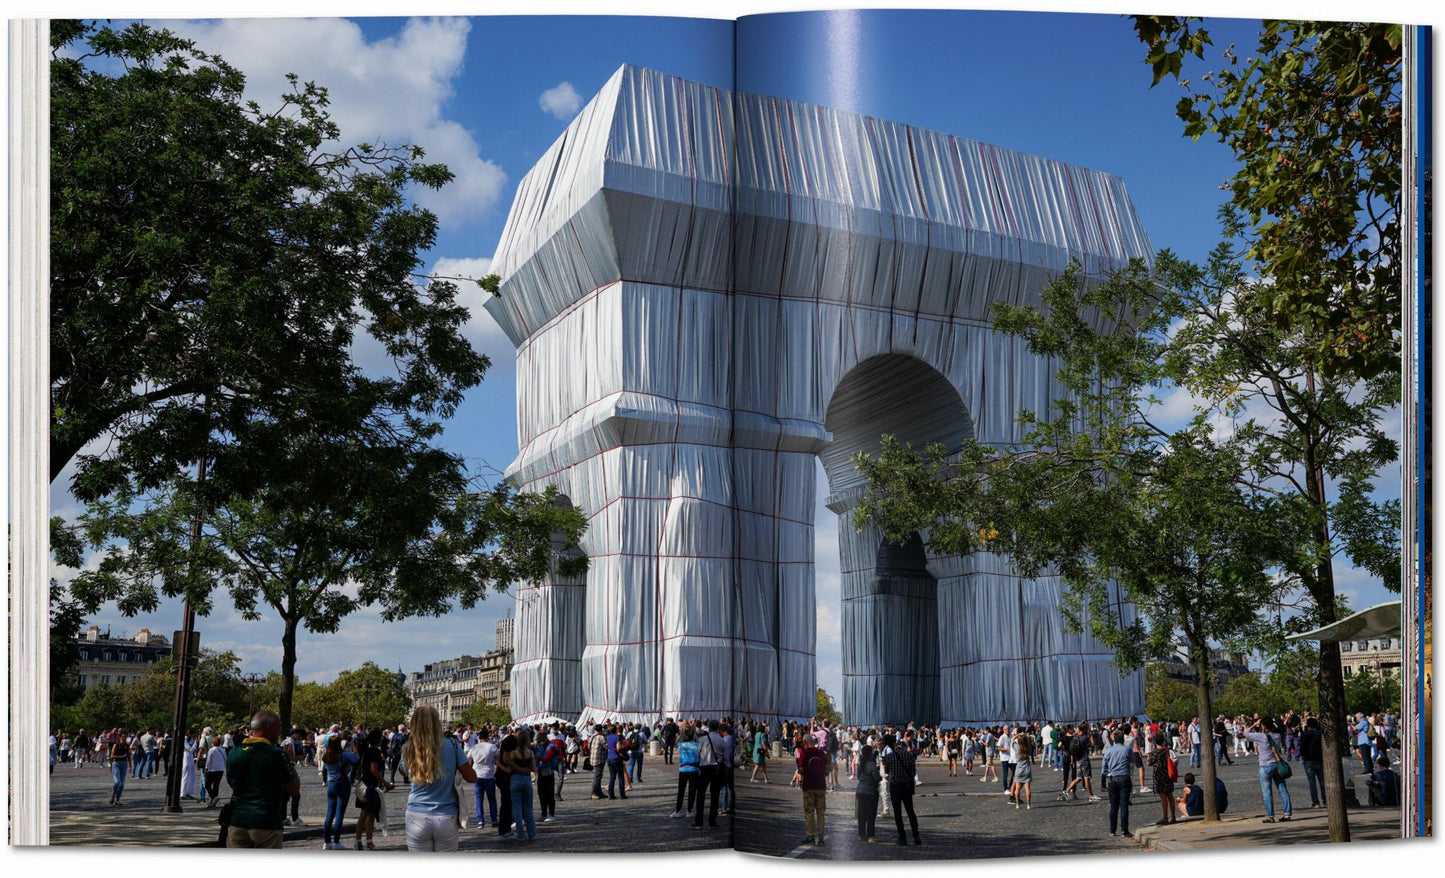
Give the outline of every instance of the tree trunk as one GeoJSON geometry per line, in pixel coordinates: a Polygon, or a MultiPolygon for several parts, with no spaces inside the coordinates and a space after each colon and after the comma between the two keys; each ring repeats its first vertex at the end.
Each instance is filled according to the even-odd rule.
{"type": "Polygon", "coordinates": [[[1196,707],[1200,721],[1202,786],[1204,807],[1203,822],[1217,822],[1219,818],[1215,782],[1217,775],[1213,744],[1212,676],[1209,666],[1207,644],[1196,642],[1191,638],[1190,648],[1195,674],[1196,707]]]}
{"type": "Polygon", "coordinates": [[[278,709],[283,734],[287,734],[291,728],[291,719],[295,682],[294,670],[297,658],[296,641],[298,620],[286,619],[282,642],[283,648],[281,674],[282,678],[278,709]]]}
{"type": "MultiPolygon", "coordinates": [[[[1322,739],[1323,775],[1330,840],[1337,843],[1350,841],[1342,760],[1347,750],[1344,686],[1338,642],[1320,642],[1319,699],[1322,739]]],[[[1319,549],[1326,552],[1323,561],[1315,566],[1314,579],[1306,584],[1318,609],[1320,625],[1327,625],[1336,621],[1336,601],[1332,561],[1327,552],[1330,546],[1329,524],[1325,474],[1316,454],[1320,441],[1318,436],[1307,433],[1304,460],[1307,471],[1307,496],[1316,513],[1312,536],[1319,549]]],[[[1315,376],[1312,369],[1306,369],[1306,386],[1311,399],[1315,399],[1315,376]]]]}

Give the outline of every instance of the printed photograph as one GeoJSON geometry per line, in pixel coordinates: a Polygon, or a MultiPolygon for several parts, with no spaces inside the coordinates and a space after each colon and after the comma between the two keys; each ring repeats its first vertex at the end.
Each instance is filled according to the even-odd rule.
{"type": "Polygon", "coordinates": [[[1428,314],[1417,246],[1431,156],[1415,137],[1431,31],[1390,23],[1033,12],[854,10],[719,19],[600,16],[49,21],[50,557],[49,841],[53,846],[641,854],[716,849],[814,861],[1118,855],[1397,840],[1430,835],[1429,548],[1410,522],[1427,520],[1430,471],[1406,312],[1428,314]]]}

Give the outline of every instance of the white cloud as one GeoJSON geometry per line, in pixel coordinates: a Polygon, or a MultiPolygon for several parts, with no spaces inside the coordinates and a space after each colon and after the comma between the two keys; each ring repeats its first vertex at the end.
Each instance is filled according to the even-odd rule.
{"type": "Polygon", "coordinates": [[[583,102],[581,97],[570,82],[564,81],[556,86],[543,92],[538,101],[540,108],[545,112],[563,121],[568,121],[576,114],[581,107],[583,102]]]}
{"type": "Polygon", "coordinates": [[[284,75],[294,72],[302,82],[313,81],[327,89],[332,117],[340,127],[345,146],[362,142],[421,145],[429,160],[446,164],[457,178],[439,192],[420,190],[414,195],[419,203],[433,210],[445,225],[464,223],[496,207],[507,177],[498,164],[481,156],[476,141],[464,127],[444,116],[443,105],[453,94],[455,79],[461,74],[470,24],[466,19],[410,19],[396,36],[369,43],[357,23],[341,19],[235,19],[166,24],[173,30],[195,40],[202,49],[219,55],[247,75],[247,95],[266,109],[274,108],[288,88],[284,75]]]}

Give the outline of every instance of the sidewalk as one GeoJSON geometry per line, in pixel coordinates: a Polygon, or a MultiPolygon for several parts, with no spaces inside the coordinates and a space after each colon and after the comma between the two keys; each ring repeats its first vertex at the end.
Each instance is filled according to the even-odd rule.
{"type": "MultiPolygon", "coordinates": [[[[1269,824],[1263,823],[1264,811],[1226,816],[1219,823],[1207,824],[1198,818],[1186,819],[1168,826],[1151,825],[1136,829],[1134,836],[1141,846],[1151,850],[1201,850],[1255,846],[1324,843],[1329,841],[1328,824],[1325,810],[1296,810],[1288,822],[1269,824]]],[[[1351,808],[1347,814],[1352,842],[1401,839],[1400,814],[1398,808],[1351,808]]]]}

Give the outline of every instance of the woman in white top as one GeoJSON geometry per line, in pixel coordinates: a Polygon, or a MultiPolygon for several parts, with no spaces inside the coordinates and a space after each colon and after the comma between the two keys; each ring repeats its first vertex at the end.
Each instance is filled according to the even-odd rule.
{"type": "Polygon", "coordinates": [[[207,753],[204,767],[206,795],[208,800],[207,807],[215,807],[219,796],[220,783],[226,769],[227,752],[222,745],[223,739],[219,735],[212,740],[210,748],[207,753]]]}

